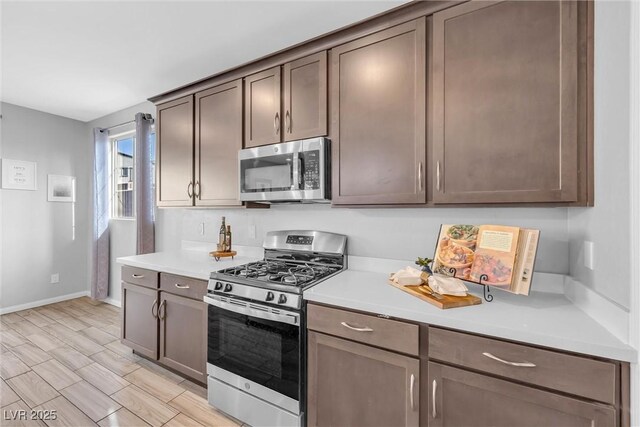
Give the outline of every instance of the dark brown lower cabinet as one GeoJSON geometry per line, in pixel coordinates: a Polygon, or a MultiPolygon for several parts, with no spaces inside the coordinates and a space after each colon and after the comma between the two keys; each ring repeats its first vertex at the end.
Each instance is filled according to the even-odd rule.
{"type": "Polygon", "coordinates": [[[308,426],[417,426],[419,422],[419,380],[420,368],[418,359],[316,332],[309,331],[308,338],[308,426]]]}
{"type": "Polygon", "coordinates": [[[158,293],[157,289],[151,289],[144,287],[123,282],[122,287],[122,298],[121,323],[122,343],[128,346],[137,352],[147,357],[155,359],[158,357],[158,342],[157,325],[158,293]]]}
{"type": "Polygon", "coordinates": [[[161,292],[161,300],[159,312],[160,326],[160,344],[159,361],[165,365],[185,374],[203,383],[206,382],[207,316],[207,307],[204,302],[170,294],[165,292],[161,292]]]}
{"type": "Polygon", "coordinates": [[[135,269],[126,266],[122,268],[123,276],[130,280],[136,280],[138,284],[122,282],[121,335],[121,342],[132,349],[137,353],[162,364],[193,379],[202,383],[206,383],[207,329],[207,305],[201,300],[208,289],[206,281],[147,270],[135,269]]]}
{"type": "Polygon", "coordinates": [[[435,363],[428,362],[428,376],[424,376],[424,380],[428,381],[427,387],[421,388],[428,391],[428,406],[422,410],[428,410],[428,427],[450,426],[460,427],[464,426],[527,427],[553,426],[578,427],[618,426],[615,408],[611,406],[577,399],[555,393],[502,380],[493,377],[435,363]]]}

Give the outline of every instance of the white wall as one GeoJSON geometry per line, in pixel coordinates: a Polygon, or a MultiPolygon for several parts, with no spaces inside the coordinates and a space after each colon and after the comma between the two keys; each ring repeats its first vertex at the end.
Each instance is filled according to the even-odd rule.
{"type": "MultiPolygon", "coordinates": [[[[136,221],[128,219],[112,219],[110,222],[110,268],[109,291],[109,298],[115,301],[121,301],[120,270],[121,266],[116,263],[116,258],[124,256],[136,255],[136,221]]],[[[86,123],[87,140],[92,142],[93,136],[93,128],[97,127],[106,128],[133,120],[135,119],[135,114],[139,112],[148,113],[155,116],[155,106],[151,103],[145,102],[134,106],[86,123]]],[[[117,132],[126,131],[126,127],[122,127],[113,130],[117,132]]],[[[129,125],[130,130],[136,127],[133,125],[129,125]]]]}
{"type": "Polygon", "coordinates": [[[630,264],[639,260],[631,260],[629,254],[630,244],[628,232],[630,223],[629,186],[629,155],[630,133],[629,113],[630,103],[629,93],[630,81],[630,2],[616,1],[607,2],[595,1],[595,83],[594,87],[595,125],[595,208],[569,208],[568,225],[570,240],[570,272],[573,277],[602,296],[628,310],[630,294],[630,264]],[[584,266],[583,241],[594,242],[595,270],[590,270],[584,266]]]}
{"type": "Polygon", "coordinates": [[[467,223],[515,225],[542,229],[540,247],[536,270],[545,272],[568,273],[567,208],[462,208],[456,209],[430,208],[405,208],[365,209],[332,208],[324,205],[276,205],[269,209],[202,210],[198,209],[159,209],[157,214],[156,235],[156,250],[170,250],[179,248],[181,239],[216,242],[221,215],[227,216],[227,224],[231,224],[235,243],[243,245],[261,246],[264,233],[269,230],[288,229],[314,229],[330,231],[349,235],[348,252],[353,255],[395,259],[411,259],[433,255],[440,223],[467,223]],[[249,229],[252,225],[256,227],[256,238],[249,238],[249,229]],[[200,236],[200,225],[205,222],[205,234],[200,236]]]}
{"type": "Polygon", "coordinates": [[[9,104],[3,103],[1,132],[2,146],[1,155],[5,158],[37,162],[37,191],[0,190],[2,194],[1,235],[2,256],[0,309],[88,290],[88,272],[86,267],[89,257],[86,248],[89,227],[87,203],[89,199],[91,180],[91,165],[85,123],[9,104]],[[70,175],[76,177],[77,203],[47,202],[47,178],[48,174],[70,175]],[[72,211],[75,207],[76,237],[72,240],[72,211]],[[60,284],[50,284],[51,273],[60,273],[60,284]]]}

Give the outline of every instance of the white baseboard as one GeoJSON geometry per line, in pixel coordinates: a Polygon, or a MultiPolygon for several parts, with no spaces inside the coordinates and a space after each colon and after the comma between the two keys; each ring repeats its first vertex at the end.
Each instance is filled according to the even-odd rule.
{"type": "Polygon", "coordinates": [[[564,287],[565,296],[574,304],[604,327],[622,342],[629,343],[629,319],[630,313],[625,309],[610,301],[590,288],[580,282],[569,276],[565,276],[564,287]]]}
{"type": "Polygon", "coordinates": [[[42,306],[59,302],[91,295],[89,291],[82,291],[74,293],[41,300],[23,304],[0,308],[0,315],[24,310],[42,306]]]}
{"type": "Polygon", "coordinates": [[[121,308],[121,302],[122,301],[111,298],[108,298],[101,300],[102,302],[121,308]]]}

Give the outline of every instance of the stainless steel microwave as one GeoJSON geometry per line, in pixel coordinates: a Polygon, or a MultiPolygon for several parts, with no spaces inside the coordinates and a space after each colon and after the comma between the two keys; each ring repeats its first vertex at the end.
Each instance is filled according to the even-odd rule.
{"type": "Polygon", "coordinates": [[[245,201],[270,202],[327,202],[331,199],[330,170],[330,140],[325,138],[313,138],[240,150],[238,156],[239,168],[240,200],[245,201]]]}

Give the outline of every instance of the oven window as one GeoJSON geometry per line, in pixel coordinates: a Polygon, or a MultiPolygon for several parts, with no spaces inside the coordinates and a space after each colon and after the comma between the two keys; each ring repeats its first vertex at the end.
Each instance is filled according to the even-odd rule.
{"type": "Polygon", "coordinates": [[[208,362],[299,401],[299,386],[300,330],[298,326],[266,320],[225,310],[214,306],[209,306],[208,349],[208,362]]]}
{"type": "Polygon", "coordinates": [[[293,154],[288,154],[284,155],[280,155],[264,157],[256,159],[241,160],[241,185],[242,191],[246,193],[255,192],[262,192],[285,191],[291,190],[293,185],[292,164],[293,154]]]}

